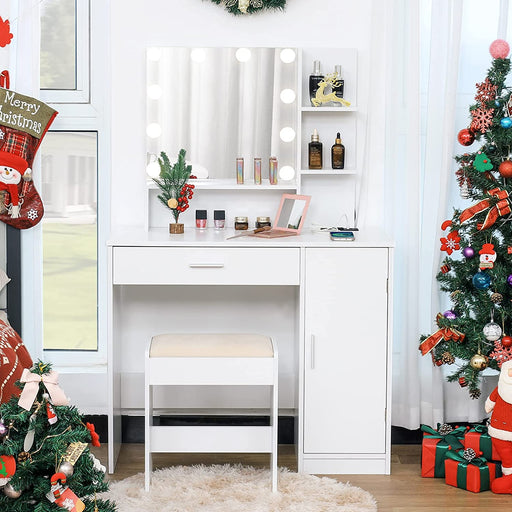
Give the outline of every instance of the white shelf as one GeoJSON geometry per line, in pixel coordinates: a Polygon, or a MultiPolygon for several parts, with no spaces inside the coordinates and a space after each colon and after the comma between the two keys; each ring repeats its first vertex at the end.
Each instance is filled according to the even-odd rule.
{"type": "Polygon", "coordinates": [[[322,107],[304,106],[299,109],[303,112],[334,112],[338,113],[343,112],[354,112],[358,111],[358,106],[352,106],[346,107],[322,107]]]}
{"type": "MultiPolygon", "coordinates": [[[[268,180],[264,180],[262,184],[254,184],[253,182],[249,182],[242,184],[237,184],[235,179],[193,179],[188,182],[194,185],[196,190],[241,190],[297,190],[297,185],[295,181],[282,181],[275,185],[269,185],[268,180]]],[[[147,189],[158,189],[156,183],[150,179],[151,180],[147,180],[147,189]]]]}
{"type": "Polygon", "coordinates": [[[300,171],[300,175],[313,175],[317,176],[322,175],[355,175],[358,171],[355,169],[339,169],[335,170],[329,169],[321,169],[317,170],[311,169],[304,169],[300,171]]]}

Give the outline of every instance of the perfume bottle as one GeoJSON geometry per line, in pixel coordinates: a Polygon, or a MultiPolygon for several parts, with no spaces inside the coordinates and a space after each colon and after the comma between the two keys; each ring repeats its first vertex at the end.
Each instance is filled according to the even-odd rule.
{"type": "Polygon", "coordinates": [[[309,78],[309,94],[312,107],[315,106],[312,100],[315,96],[318,89],[318,84],[324,79],[324,75],[321,74],[320,67],[320,61],[315,60],[313,64],[313,71],[309,78]]]}
{"type": "Polygon", "coordinates": [[[338,132],[335,142],[331,149],[331,159],[332,169],[344,169],[345,153],[345,147],[341,142],[340,133],[338,132]]]}
{"type": "MultiPolygon", "coordinates": [[[[335,65],[335,78],[336,82],[334,86],[333,85],[332,90],[338,98],[343,98],[344,94],[344,80],[342,77],[342,69],[341,65],[335,65]]],[[[341,106],[342,104],[338,102],[334,102],[332,103],[338,106],[341,106]]]]}
{"type": "Polygon", "coordinates": [[[322,169],[323,165],[323,144],[319,141],[319,137],[318,133],[315,128],[311,137],[311,141],[308,146],[308,161],[309,169],[322,169]]]}

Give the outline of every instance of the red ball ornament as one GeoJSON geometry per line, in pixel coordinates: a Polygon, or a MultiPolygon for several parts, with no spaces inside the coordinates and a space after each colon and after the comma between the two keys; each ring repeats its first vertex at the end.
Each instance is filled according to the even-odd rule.
{"type": "Polygon", "coordinates": [[[474,142],[475,138],[474,133],[470,130],[466,128],[459,131],[458,136],[458,141],[461,145],[465,146],[469,146],[474,142]]]}
{"type": "Polygon", "coordinates": [[[512,337],[510,336],[503,336],[501,339],[501,343],[503,347],[507,348],[512,346],[512,337]]]}
{"type": "Polygon", "coordinates": [[[510,51],[510,47],[506,40],[501,39],[497,39],[491,43],[489,50],[492,57],[496,59],[505,59],[508,55],[510,51]]]}
{"type": "Polygon", "coordinates": [[[499,168],[499,172],[502,177],[507,178],[512,178],[512,161],[508,160],[504,160],[500,165],[499,168]]]}

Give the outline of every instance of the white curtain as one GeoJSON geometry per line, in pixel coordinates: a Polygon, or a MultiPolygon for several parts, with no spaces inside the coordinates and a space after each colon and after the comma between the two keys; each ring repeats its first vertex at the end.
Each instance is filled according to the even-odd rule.
{"type": "Polygon", "coordinates": [[[386,196],[389,207],[386,212],[386,221],[396,243],[394,294],[393,388],[392,424],[415,430],[422,423],[433,424],[444,421],[443,400],[443,378],[439,368],[433,366],[429,357],[421,358],[418,348],[420,334],[432,332],[435,315],[439,310],[437,284],[433,279],[439,264],[439,227],[447,212],[447,184],[451,172],[461,20],[462,16],[462,0],[443,0],[421,1],[395,0],[391,9],[387,46],[390,57],[387,76],[386,171],[386,196]]]}

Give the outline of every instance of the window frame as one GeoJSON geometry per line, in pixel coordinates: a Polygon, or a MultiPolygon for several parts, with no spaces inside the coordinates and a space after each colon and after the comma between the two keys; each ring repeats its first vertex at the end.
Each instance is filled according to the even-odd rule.
{"type": "Polygon", "coordinates": [[[85,104],[89,103],[91,98],[90,91],[90,69],[91,65],[90,52],[91,16],[90,4],[89,0],[75,0],[75,35],[76,39],[75,54],[75,73],[76,85],[75,89],[40,89],[40,96],[42,101],[54,104],[71,103],[69,104],[80,103],[85,104]]]}

